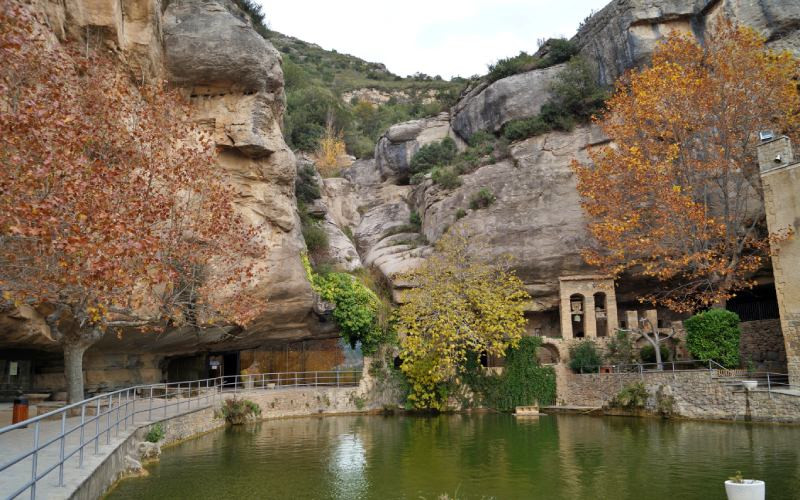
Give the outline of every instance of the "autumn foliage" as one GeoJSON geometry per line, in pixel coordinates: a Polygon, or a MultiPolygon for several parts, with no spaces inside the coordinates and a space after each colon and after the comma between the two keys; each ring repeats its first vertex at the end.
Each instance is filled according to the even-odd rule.
{"type": "Polygon", "coordinates": [[[335,129],[332,116],[329,115],[324,135],[319,139],[318,146],[315,155],[315,161],[317,169],[322,176],[329,177],[338,173],[339,168],[345,166],[342,162],[342,158],[346,153],[346,145],[341,132],[335,129]]]}
{"type": "Polygon", "coordinates": [[[642,298],[681,311],[690,311],[726,300],[738,290],[751,285],[751,274],[762,266],[768,246],[755,153],[760,129],[793,134],[800,123],[800,98],[797,87],[798,63],[789,53],[766,50],[763,39],[753,31],[723,22],[706,35],[704,46],[687,35],[672,34],[656,49],[651,66],[631,73],[620,82],[599,123],[612,142],[609,146],[591,151],[592,165],[575,164],[583,207],[591,219],[589,229],[597,245],[585,253],[587,261],[614,274],[629,271],[657,280],[661,287],[642,298]]]}
{"type": "MultiPolygon", "coordinates": [[[[233,209],[234,191],[225,184],[214,164],[215,146],[188,121],[188,104],[178,93],[160,82],[134,84],[113,52],[80,44],[58,44],[27,9],[4,4],[0,11],[0,265],[0,289],[5,307],[28,305],[44,313],[54,338],[62,343],[68,356],[74,351],[80,354],[110,328],[132,326],[199,326],[220,317],[244,323],[260,310],[258,304],[235,298],[245,289],[252,271],[245,258],[264,256],[255,236],[257,228],[247,225],[233,209]]],[[[73,399],[82,394],[70,390],[73,399]]]]}
{"type": "Polygon", "coordinates": [[[393,326],[401,341],[402,370],[411,384],[409,400],[416,408],[441,409],[446,402],[446,388],[454,379],[470,353],[486,352],[489,356],[503,356],[508,347],[516,345],[524,332],[524,303],[529,297],[518,277],[510,270],[507,262],[489,264],[477,261],[469,247],[469,236],[453,229],[437,242],[436,251],[420,267],[403,278],[415,284],[415,288],[408,290],[394,317],[393,326]]]}

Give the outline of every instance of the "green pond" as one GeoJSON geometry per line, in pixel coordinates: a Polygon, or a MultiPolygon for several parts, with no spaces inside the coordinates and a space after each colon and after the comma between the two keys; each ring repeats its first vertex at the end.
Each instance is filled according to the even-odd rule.
{"type": "Polygon", "coordinates": [[[423,416],[337,416],[274,420],[215,432],[164,450],[160,462],[148,467],[150,477],[123,481],[108,496],[112,499],[174,498],[199,499],[257,498],[294,499],[437,499],[442,495],[462,499],[482,498],[603,499],[725,499],[723,481],[740,469],[745,476],[766,480],[768,499],[800,499],[800,427],[673,421],[616,417],[558,416],[518,419],[505,414],[423,416]]]}

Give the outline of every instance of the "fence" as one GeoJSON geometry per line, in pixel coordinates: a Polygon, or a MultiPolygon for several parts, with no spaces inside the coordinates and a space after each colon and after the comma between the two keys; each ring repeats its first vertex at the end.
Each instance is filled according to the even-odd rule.
{"type": "Polygon", "coordinates": [[[3,472],[30,459],[30,476],[9,493],[0,490],[1,494],[13,499],[29,490],[31,500],[36,498],[37,483],[57,470],[59,486],[64,486],[65,463],[77,456],[77,467],[82,469],[87,448],[98,454],[101,441],[111,444],[111,435],[119,436],[120,428],[124,431],[141,419],[149,421],[212,405],[219,401],[226,395],[234,395],[244,390],[265,390],[294,387],[346,387],[359,385],[362,373],[358,370],[340,371],[288,372],[229,376],[189,381],[136,386],[96,396],[0,429],[0,440],[11,432],[33,426],[31,447],[0,466],[0,476],[16,476],[3,472]],[[61,421],[49,433],[45,431],[51,420],[61,421]],[[56,447],[55,456],[48,456],[50,463],[40,464],[40,458],[52,454],[56,447]]]}

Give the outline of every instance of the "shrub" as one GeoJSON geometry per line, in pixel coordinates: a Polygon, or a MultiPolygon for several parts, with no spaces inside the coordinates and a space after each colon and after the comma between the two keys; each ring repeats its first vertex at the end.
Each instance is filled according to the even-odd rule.
{"type": "Polygon", "coordinates": [[[502,132],[504,137],[510,141],[516,141],[544,133],[551,130],[551,126],[540,116],[530,117],[532,118],[516,119],[504,124],[502,132]]]}
{"type": "Polygon", "coordinates": [[[165,431],[161,423],[156,423],[149,429],[145,437],[145,440],[151,443],[156,443],[162,440],[165,436],[165,431]]]}
{"type": "Polygon", "coordinates": [[[441,141],[424,145],[414,154],[410,162],[410,171],[413,173],[426,172],[436,167],[444,166],[450,164],[457,154],[457,148],[455,143],[452,138],[447,137],[441,141]]]}
{"type": "Polygon", "coordinates": [[[415,185],[420,184],[424,181],[426,174],[426,172],[419,172],[412,175],[409,181],[410,184],[415,185]]]}
{"type": "Polygon", "coordinates": [[[728,368],[736,368],[739,364],[739,346],[740,340],[739,317],[736,313],[721,309],[712,309],[688,318],[684,323],[687,330],[686,346],[694,358],[702,360],[713,360],[728,368]]]}
{"type": "Polygon", "coordinates": [[[270,32],[265,21],[265,15],[262,10],[262,6],[257,2],[253,0],[233,0],[236,6],[238,6],[245,15],[249,17],[256,32],[260,34],[263,38],[268,39],[270,34],[270,32]]]}
{"type": "Polygon", "coordinates": [[[646,404],[649,394],[643,382],[636,382],[627,386],[620,391],[611,402],[612,406],[630,409],[643,408],[646,404]]]}
{"type": "Polygon", "coordinates": [[[576,345],[570,347],[569,352],[570,358],[569,367],[576,373],[597,373],[602,362],[601,358],[593,341],[585,340],[576,345]]]}
{"type": "Polygon", "coordinates": [[[235,398],[226,399],[217,413],[217,417],[224,418],[229,423],[233,425],[238,425],[243,424],[249,420],[253,420],[261,415],[261,409],[259,405],[249,400],[239,399],[235,398]]]}
{"type": "MultiPolygon", "coordinates": [[[[647,363],[656,363],[656,358],[655,349],[650,343],[642,347],[639,354],[642,362],[647,363]]],[[[662,363],[670,359],[670,351],[668,347],[664,344],[660,344],[660,350],[662,363]]]]}
{"type": "Polygon", "coordinates": [[[608,363],[616,365],[623,364],[632,364],[635,360],[634,345],[630,333],[624,330],[618,330],[615,335],[608,343],[607,350],[606,359],[608,363]]]}
{"type": "Polygon", "coordinates": [[[381,326],[378,315],[382,304],[377,294],[351,275],[346,273],[332,272],[324,274],[312,272],[307,256],[303,256],[303,263],[313,288],[320,296],[324,300],[334,304],[333,317],[339,328],[344,339],[354,348],[360,342],[363,353],[367,355],[373,354],[382,341],[386,339],[388,332],[381,326]]]}
{"type": "Polygon", "coordinates": [[[461,208],[457,210],[456,215],[456,219],[458,220],[466,216],[467,214],[467,213],[463,208],[462,210],[461,208]]]}
{"type": "Polygon", "coordinates": [[[409,221],[410,224],[417,227],[417,228],[421,227],[422,221],[420,216],[418,212],[413,210],[410,214],[409,221]]]}
{"type": "Polygon", "coordinates": [[[478,192],[473,195],[470,200],[470,208],[474,210],[479,209],[486,208],[493,204],[497,200],[494,194],[486,188],[481,188],[478,192]]]}
{"type": "Polygon", "coordinates": [[[608,96],[607,90],[597,83],[594,69],[588,61],[578,56],[571,59],[565,68],[554,81],[551,87],[551,96],[548,102],[542,108],[541,115],[543,119],[557,129],[570,130],[569,123],[582,122],[588,122],[594,114],[601,110],[608,96]]]}
{"type": "Polygon", "coordinates": [[[550,48],[546,56],[542,61],[539,67],[548,67],[568,61],[575,55],[578,53],[578,48],[572,41],[562,38],[551,38],[544,43],[550,48]]]}
{"type": "Polygon", "coordinates": [[[489,65],[489,71],[487,77],[488,82],[491,83],[501,79],[537,68],[541,61],[536,56],[528,54],[522,50],[517,56],[500,59],[493,64],[489,65]]]}
{"type": "Polygon", "coordinates": [[[433,181],[445,189],[454,189],[458,187],[462,184],[458,174],[453,167],[437,167],[432,172],[431,176],[433,181]]]}
{"type": "Polygon", "coordinates": [[[324,229],[321,226],[320,222],[315,220],[309,216],[301,219],[302,225],[302,234],[309,252],[317,252],[327,250],[329,246],[329,241],[328,236],[324,229]]]}
{"type": "Polygon", "coordinates": [[[304,203],[310,203],[321,197],[321,192],[316,177],[316,173],[312,165],[305,165],[298,170],[298,174],[295,181],[295,193],[298,200],[304,203]]]}

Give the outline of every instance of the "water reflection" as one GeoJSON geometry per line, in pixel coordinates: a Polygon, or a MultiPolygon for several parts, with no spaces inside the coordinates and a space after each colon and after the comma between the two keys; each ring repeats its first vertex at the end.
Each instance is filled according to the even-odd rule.
{"type": "Polygon", "coordinates": [[[722,482],[737,470],[767,480],[768,499],[796,498],[800,487],[800,428],[794,427],[565,416],[518,420],[506,415],[454,415],[435,417],[335,417],[280,420],[249,427],[214,433],[166,450],[160,463],[152,467],[150,478],[123,482],[110,498],[274,498],[399,499],[437,498],[444,493],[461,498],[535,498],[696,499],[724,498],[722,482]]]}

